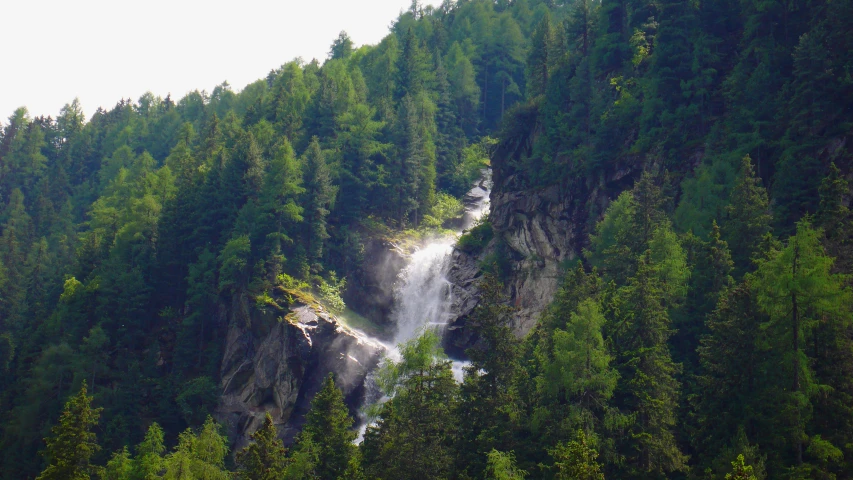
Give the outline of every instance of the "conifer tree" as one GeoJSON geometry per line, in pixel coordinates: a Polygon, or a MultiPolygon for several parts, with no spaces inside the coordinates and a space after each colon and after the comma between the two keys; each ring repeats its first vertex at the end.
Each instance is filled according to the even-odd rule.
{"type": "Polygon", "coordinates": [[[346,31],[341,31],[339,35],[332,44],[330,48],[329,55],[329,59],[347,59],[352,55],[353,49],[353,42],[346,31]]]}
{"type": "Polygon", "coordinates": [[[590,434],[601,426],[606,406],[613,395],[618,375],[611,365],[611,357],[606,348],[602,332],[606,320],[596,299],[586,298],[572,312],[564,329],[558,328],[554,330],[550,343],[550,351],[543,349],[538,352],[541,372],[536,379],[537,389],[541,402],[534,414],[533,422],[544,429],[551,428],[559,439],[580,427],[590,434]]]}
{"type": "Polygon", "coordinates": [[[771,229],[770,224],[772,219],[769,209],[769,202],[767,193],[756,174],[749,156],[745,156],[742,161],[739,174],[730,197],[729,204],[726,208],[726,217],[721,226],[722,236],[729,245],[735,268],[734,276],[739,279],[746,271],[752,271],[751,260],[765,234],[769,233],[771,229]]]}
{"type": "Polygon", "coordinates": [[[478,344],[466,351],[472,363],[465,370],[465,378],[460,390],[460,400],[457,412],[459,427],[457,434],[457,468],[475,477],[482,475],[489,452],[497,448],[503,451],[513,450],[512,438],[516,427],[512,419],[518,402],[513,383],[518,372],[518,343],[513,334],[510,325],[512,310],[506,303],[503,286],[494,272],[485,274],[479,285],[481,295],[479,304],[471,315],[470,324],[479,334],[478,344]]]}
{"type": "Polygon", "coordinates": [[[663,286],[655,274],[654,266],[648,253],[641,258],[636,275],[620,293],[627,305],[631,306],[624,321],[625,331],[617,333],[617,349],[620,353],[620,367],[624,392],[624,407],[635,415],[635,422],[630,428],[631,434],[624,453],[636,475],[663,474],[684,470],[687,458],[680,450],[675,438],[676,412],[680,386],[676,376],[680,371],[680,366],[672,361],[667,342],[672,333],[669,316],[665,307],[663,286]]]}
{"type": "Polygon", "coordinates": [[[802,220],[797,225],[797,231],[782,250],[774,252],[760,264],[756,276],[757,304],[767,313],[769,320],[762,326],[768,331],[770,346],[783,353],[784,364],[788,385],[777,386],[783,394],[783,407],[780,413],[780,426],[788,435],[795,454],[796,466],[803,464],[803,456],[807,409],[817,387],[811,364],[807,356],[807,342],[820,323],[850,326],[851,291],[847,284],[847,276],[831,273],[833,260],[827,256],[819,239],[819,233],[812,228],[809,220],[802,220]]]}
{"type": "Polygon", "coordinates": [[[304,213],[304,236],[309,264],[314,267],[315,272],[319,270],[319,263],[322,259],[324,252],[324,243],[329,237],[327,229],[327,218],[335,198],[336,189],[332,184],[331,173],[319,144],[318,138],[314,136],[305,154],[304,160],[305,170],[304,184],[305,188],[304,213]]]}
{"type": "Polygon", "coordinates": [[[755,475],[753,473],[753,466],[745,465],[743,454],[740,454],[735,461],[732,462],[732,472],[725,475],[725,480],[757,480],[755,475]]]}
{"type": "Polygon", "coordinates": [[[104,470],[103,477],[104,480],[131,480],[132,470],[132,462],[128,448],[126,446],[121,450],[115,452],[107,463],[104,470]]]}
{"type": "Polygon", "coordinates": [[[604,476],[601,471],[601,467],[597,462],[598,452],[588,444],[587,436],[583,430],[578,430],[573,440],[567,443],[562,443],[550,450],[550,454],[554,459],[554,478],[558,480],[604,480],[604,476]]]}
{"type": "Polygon", "coordinates": [[[98,423],[102,408],[91,408],[92,397],[87,396],[87,388],[84,380],[79,392],[68,400],[57,425],[52,428],[53,436],[45,439],[46,447],[44,454],[49,463],[46,469],[38,476],[36,480],[86,480],[101,473],[102,467],[91,464],[92,458],[101,448],[97,443],[95,433],[91,431],[98,423]]]}
{"type": "Polygon", "coordinates": [[[339,478],[347,469],[355,448],[353,444],[356,434],[350,429],[353,422],[345,405],[342,392],[335,384],[333,377],[331,373],[325,380],[321,389],[315,396],[312,402],[311,409],[306,416],[306,422],[297,445],[296,449],[300,449],[300,443],[304,443],[305,439],[310,442],[317,457],[317,461],[314,467],[314,472],[318,478],[339,478]]]}
{"type": "Polygon", "coordinates": [[[236,454],[236,462],[238,467],[237,478],[249,480],[277,480],[281,478],[285,469],[286,461],[286,450],[282,442],[278,437],[278,433],[271,416],[267,413],[264,420],[264,424],[255,432],[251,436],[252,443],[236,454]]]}
{"type": "Polygon", "coordinates": [[[173,452],[166,457],[164,463],[165,474],[161,477],[168,480],[226,480],[230,478],[230,474],[225,468],[225,458],[228,452],[227,439],[219,433],[219,426],[209,417],[197,435],[188,429],[179,435],[178,443],[173,452]]]}
{"type": "Polygon", "coordinates": [[[485,478],[488,480],[522,480],[528,475],[525,471],[519,468],[516,464],[515,456],[511,453],[506,453],[493,449],[487,454],[487,464],[485,478]]]}
{"type": "Polygon", "coordinates": [[[694,444],[697,451],[704,452],[704,457],[711,458],[724,449],[733,432],[744,431],[757,432],[762,419],[762,412],[766,397],[764,393],[768,386],[761,375],[765,362],[770,363],[777,361],[778,355],[762,353],[760,349],[761,324],[767,320],[756,303],[755,280],[749,276],[742,282],[723,291],[715,309],[706,321],[707,334],[702,337],[698,349],[700,368],[697,384],[702,394],[690,397],[696,412],[698,427],[695,433],[694,444]]]}
{"type": "Polygon", "coordinates": [[[457,399],[457,387],[452,375],[449,362],[442,357],[438,337],[433,331],[426,331],[422,336],[402,345],[402,360],[398,363],[387,363],[380,372],[380,383],[385,393],[394,397],[382,406],[376,424],[367,428],[362,446],[364,471],[368,478],[387,479],[437,479],[446,478],[450,475],[452,463],[452,439],[456,429],[456,423],[453,414],[457,399]]]}
{"type": "Polygon", "coordinates": [[[429,78],[429,71],[430,67],[428,54],[423,51],[413,30],[410,27],[405,33],[401,41],[400,53],[396,65],[397,74],[396,81],[395,99],[399,101],[408,95],[413,97],[418,95],[426,85],[429,78]]]}
{"type": "Polygon", "coordinates": [[[527,64],[527,94],[530,99],[546,93],[551,71],[556,60],[554,57],[555,33],[551,23],[550,13],[546,13],[531,35],[531,44],[527,64]]]}
{"type": "Polygon", "coordinates": [[[276,152],[269,164],[269,170],[264,177],[263,186],[259,200],[261,216],[255,238],[259,242],[264,242],[267,256],[268,270],[271,280],[274,280],[281,271],[284,262],[283,247],[293,242],[293,238],[297,232],[297,224],[303,220],[302,214],[304,210],[298,203],[299,197],[305,190],[301,185],[302,179],[300,168],[290,143],[284,138],[276,148],[276,152]]]}
{"type": "Polygon", "coordinates": [[[158,478],[164,464],[163,456],[166,450],[164,443],[164,433],[161,427],[155,421],[148,428],[142,442],[137,445],[132,463],[132,480],[153,480],[158,478]]]}

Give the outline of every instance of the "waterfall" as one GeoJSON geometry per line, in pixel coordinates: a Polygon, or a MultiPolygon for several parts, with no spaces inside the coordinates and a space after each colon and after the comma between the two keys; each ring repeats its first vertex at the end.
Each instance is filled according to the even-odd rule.
{"type": "Polygon", "coordinates": [[[452,320],[450,309],[452,300],[450,283],[447,279],[447,274],[451,266],[453,247],[458,237],[478,220],[488,213],[491,182],[491,170],[484,170],[482,177],[464,197],[464,211],[457,230],[450,234],[434,238],[426,242],[410,256],[408,264],[400,274],[399,284],[395,292],[395,306],[393,317],[397,329],[394,339],[395,346],[416,337],[425,327],[435,327],[442,335],[445,326],[452,320]]]}
{"type": "MultiPolygon", "coordinates": [[[[400,357],[398,345],[414,338],[426,328],[434,328],[442,335],[448,322],[452,320],[450,311],[452,288],[446,276],[450,268],[454,244],[463,231],[471,227],[489,211],[489,197],[491,186],[491,170],[484,169],[481,178],[463,198],[464,210],[462,217],[456,222],[456,230],[448,234],[434,237],[426,241],[408,257],[408,264],[400,273],[394,295],[395,305],[392,315],[396,328],[392,346],[387,346],[387,356],[396,362],[400,357]]],[[[371,373],[366,380],[365,406],[385,400],[375,383],[375,379],[371,373]]],[[[466,362],[454,360],[452,365],[455,378],[460,382],[466,362]]],[[[366,422],[361,425],[358,442],[361,441],[366,426],[366,422]]]]}

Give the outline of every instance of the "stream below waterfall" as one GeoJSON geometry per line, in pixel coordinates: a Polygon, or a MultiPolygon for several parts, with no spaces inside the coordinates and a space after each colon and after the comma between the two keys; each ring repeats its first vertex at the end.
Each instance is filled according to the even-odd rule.
{"type": "MultiPolygon", "coordinates": [[[[414,252],[407,256],[407,263],[400,273],[394,287],[394,306],[392,317],[396,330],[391,343],[373,339],[386,348],[385,356],[394,361],[400,360],[400,352],[398,346],[418,336],[427,328],[434,328],[440,336],[444,335],[447,324],[451,321],[452,288],[446,276],[451,266],[453,248],[460,235],[472,226],[489,211],[489,197],[492,183],[490,170],[484,168],[482,177],[463,198],[464,210],[462,217],[455,222],[454,232],[425,240],[414,252]]],[[[372,372],[366,379],[364,406],[375,404],[386,400],[377,386],[372,372]]],[[[461,382],[464,368],[467,362],[460,360],[452,360],[454,377],[461,382]]],[[[361,417],[358,442],[360,442],[367,425],[367,419],[361,417]]]]}

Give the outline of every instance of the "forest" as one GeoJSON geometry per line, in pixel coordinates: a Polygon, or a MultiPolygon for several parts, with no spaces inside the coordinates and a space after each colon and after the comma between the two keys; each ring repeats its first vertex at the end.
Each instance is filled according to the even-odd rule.
{"type": "Polygon", "coordinates": [[[853,160],[853,2],[845,0],[569,0],[446,0],[438,8],[411,3],[379,44],[356,47],[344,31],[332,42],[326,60],[293,59],[237,92],[225,81],[211,92],[194,91],[177,100],[148,94],[86,115],[77,99],[65,105],[57,118],[31,117],[24,106],[0,123],[0,479],[665,479],[853,479],[853,218],[849,209],[853,160]],[[401,358],[384,360],[376,375],[386,402],[372,406],[363,439],[334,377],[325,378],[295,439],[284,441],[270,418],[237,450],[215,419],[229,311],[267,301],[274,287],[300,290],[337,306],[350,277],[366,265],[364,242],[375,236],[419,238],[439,230],[462,210],[462,197],[487,165],[494,172],[494,191],[533,192],[556,187],[584,214],[576,226],[584,239],[562,267],[559,290],[527,336],[515,333],[507,235],[486,218],[459,239],[458,248],[482,257],[478,304],[468,320],[478,332],[460,383],[432,330],[400,346],[401,358]]]}

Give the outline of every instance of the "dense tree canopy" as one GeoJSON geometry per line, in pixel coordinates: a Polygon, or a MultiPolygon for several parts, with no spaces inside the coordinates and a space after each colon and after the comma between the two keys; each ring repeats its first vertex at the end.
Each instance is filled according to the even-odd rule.
{"type": "Polygon", "coordinates": [[[601,0],[449,0],[435,7],[413,2],[378,45],[357,46],[344,31],[333,41],[325,61],[293,59],[237,92],[225,81],[210,92],[194,91],[179,99],[147,94],[86,115],[77,99],[64,106],[57,118],[33,117],[19,107],[0,126],[0,478],[216,478],[683,478],[687,479],[850,478],[853,474],[853,320],[851,309],[851,126],[853,122],[853,3],[848,1],[780,2],[601,0]],[[249,306],[275,288],[310,289],[337,300],[344,279],[365,268],[364,239],[393,232],[423,233],[441,227],[490,158],[497,190],[559,196],[578,239],[552,303],[526,338],[516,338],[508,298],[515,290],[505,233],[486,220],[459,244],[468,254],[489,251],[479,283],[479,304],[467,320],[476,333],[463,381],[457,384],[434,331],[401,346],[402,357],[378,372],[387,400],[376,407],[361,446],[355,446],[354,420],[331,376],[316,395],[303,430],[287,448],[270,418],[235,457],[212,415],[220,396],[220,365],[228,321],[250,323],[249,306]]]}

